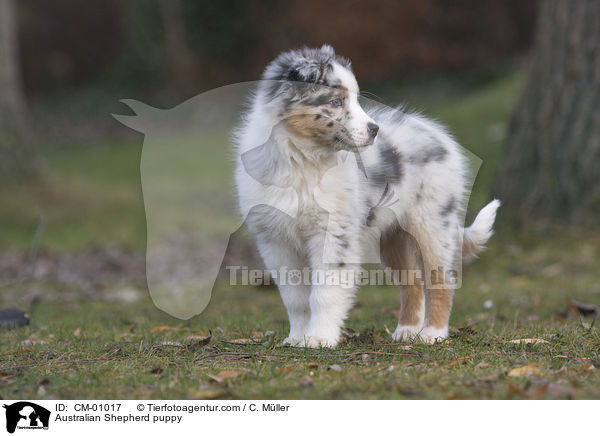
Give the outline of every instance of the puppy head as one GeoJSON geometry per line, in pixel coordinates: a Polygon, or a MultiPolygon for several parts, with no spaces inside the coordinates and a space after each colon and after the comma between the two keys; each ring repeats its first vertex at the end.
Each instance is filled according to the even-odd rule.
{"type": "Polygon", "coordinates": [[[259,92],[262,103],[273,108],[279,121],[293,134],[311,141],[319,145],[339,150],[359,151],[373,143],[378,131],[378,126],[364,111],[358,102],[359,89],[348,60],[336,55],[332,47],[325,45],[319,49],[303,49],[284,53],[269,64],[265,71],[259,92]]]}

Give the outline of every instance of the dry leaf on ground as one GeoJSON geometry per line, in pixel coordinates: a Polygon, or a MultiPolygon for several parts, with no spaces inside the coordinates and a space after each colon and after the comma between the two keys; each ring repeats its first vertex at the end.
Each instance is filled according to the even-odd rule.
{"type": "Polygon", "coordinates": [[[569,300],[567,304],[569,312],[577,316],[577,315],[595,317],[600,313],[599,307],[595,305],[574,300],[569,300]]]}
{"type": "Polygon", "coordinates": [[[226,370],[222,371],[220,371],[217,375],[218,378],[223,379],[221,380],[233,379],[239,376],[240,374],[238,371],[226,370]]]}
{"type": "Polygon", "coordinates": [[[262,341],[251,338],[237,338],[239,339],[235,339],[224,341],[222,342],[233,344],[257,344],[261,342],[262,341]]]}
{"type": "Polygon", "coordinates": [[[292,372],[295,370],[295,366],[291,365],[287,365],[283,366],[280,366],[276,368],[276,370],[278,373],[285,374],[292,372]]]}
{"type": "Polygon", "coordinates": [[[178,342],[169,341],[165,341],[160,343],[160,346],[166,346],[179,347],[183,347],[183,344],[182,344],[178,342]]]}
{"type": "Polygon", "coordinates": [[[510,340],[509,343],[520,344],[520,343],[527,344],[533,344],[550,343],[549,341],[539,338],[522,338],[524,339],[520,339],[510,340]]]}
{"type": "Polygon", "coordinates": [[[178,330],[179,329],[177,327],[167,326],[162,325],[164,326],[157,326],[151,329],[151,333],[154,334],[158,333],[158,332],[174,330],[178,330]]]}
{"type": "Polygon", "coordinates": [[[30,339],[27,339],[20,342],[21,347],[22,346],[31,345],[47,345],[48,343],[47,341],[30,339]]]}
{"type": "Polygon", "coordinates": [[[211,342],[212,338],[212,331],[209,330],[209,335],[207,336],[192,335],[185,338],[187,339],[185,340],[192,341],[194,346],[203,346],[207,345],[211,342]]]}
{"type": "Polygon", "coordinates": [[[306,375],[304,376],[303,376],[300,382],[301,386],[305,388],[312,387],[313,385],[313,380],[310,376],[306,375]]]}
{"type": "Polygon", "coordinates": [[[530,364],[520,367],[514,368],[509,371],[507,375],[511,377],[524,377],[532,375],[541,375],[542,371],[538,368],[536,364],[530,364]]]}
{"type": "Polygon", "coordinates": [[[222,390],[210,389],[206,389],[204,390],[200,390],[194,391],[189,394],[189,398],[193,400],[205,400],[218,399],[227,396],[226,392],[222,390]]]}

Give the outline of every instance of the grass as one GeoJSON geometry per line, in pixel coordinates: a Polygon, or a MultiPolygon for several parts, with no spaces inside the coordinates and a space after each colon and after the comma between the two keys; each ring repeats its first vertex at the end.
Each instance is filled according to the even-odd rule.
{"type": "Polygon", "coordinates": [[[508,247],[497,241],[478,263],[466,268],[464,285],[457,293],[451,324],[458,329],[450,340],[434,345],[393,343],[388,332],[396,327],[394,311],[398,309],[398,293],[395,289],[375,287],[362,289],[347,325],[349,338],[338,348],[330,350],[308,350],[278,346],[286,332],[286,313],[274,289],[218,287],[207,310],[190,321],[175,320],[156,309],[145,293],[138,302],[127,304],[91,300],[81,297],[66,301],[59,294],[48,297],[31,311],[32,325],[3,333],[0,348],[0,396],[7,398],[304,398],[323,399],[370,398],[600,398],[600,369],[600,332],[591,320],[575,316],[564,319],[568,299],[573,298],[597,304],[600,300],[597,271],[599,234],[580,244],[567,237],[543,244],[525,240],[511,243],[508,247]],[[526,367],[530,375],[512,376],[511,369],[526,367]],[[538,344],[513,343],[525,338],[546,340],[538,344]],[[570,253],[570,262],[555,253],[570,253]],[[212,330],[212,338],[207,345],[203,340],[212,330]],[[483,308],[486,301],[492,301],[491,309],[483,308]]]}
{"type": "MultiPolygon", "coordinates": [[[[593,320],[566,310],[571,299],[600,305],[600,285],[597,266],[600,259],[600,233],[595,230],[582,231],[564,230],[554,235],[495,235],[488,251],[477,262],[464,268],[463,286],[457,293],[451,323],[455,333],[449,340],[433,345],[392,343],[389,333],[395,328],[395,312],[399,307],[398,291],[384,287],[362,288],[347,324],[347,339],[334,350],[308,350],[278,346],[287,333],[285,311],[274,289],[217,286],[207,310],[189,321],[176,320],[157,309],[141,285],[124,282],[108,285],[92,298],[76,286],[67,288],[62,284],[26,280],[21,286],[17,304],[27,308],[34,294],[43,296],[38,304],[31,304],[31,325],[0,333],[0,398],[324,398],[600,398],[600,333],[593,320]],[[118,298],[133,286],[138,288],[131,299],[118,298]],[[536,344],[519,343],[518,339],[538,339],[536,344]]],[[[41,214],[47,222],[40,248],[51,253],[82,253],[90,247],[117,245],[141,254],[145,245],[144,207],[141,196],[139,165],[142,143],[138,144],[106,144],[46,151],[47,173],[43,183],[31,183],[0,192],[0,248],[23,251],[28,248],[41,214]]],[[[483,86],[442,97],[427,97],[414,106],[448,124],[460,143],[484,160],[471,201],[473,209],[487,201],[494,174],[500,160],[503,131],[521,83],[521,76],[513,74],[483,86]]],[[[228,175],[216,160],[209,178],[218,186],[228,175]]],[[[8,285],[0,283],[0,305],[9,304],[8,285]]]]}
{"type": "Polygon", "coordinates": [[[0,248],[27,248],[42,217],[46,220],[46,227],[40,247],[60,251],[78,250],[93,245],[117,244],[141,250],[145,247],[145,226],[144,207],[141,193],[139,167],[141,144],[114,143],[93,145],[85,148],[54,150],[45,152],[45,170],[42,181],[33,181],[3,190],[0,194],[0,248]]]}

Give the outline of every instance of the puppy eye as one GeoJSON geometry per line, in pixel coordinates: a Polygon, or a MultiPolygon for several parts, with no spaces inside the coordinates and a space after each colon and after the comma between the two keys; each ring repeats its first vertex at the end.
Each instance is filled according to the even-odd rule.
{"type": "Polygon", "coordinates": [[[336,98],[330,101],[330,105],[333,107],[341,107],[343,104],[343,99],[341,98],[336,98]]]}

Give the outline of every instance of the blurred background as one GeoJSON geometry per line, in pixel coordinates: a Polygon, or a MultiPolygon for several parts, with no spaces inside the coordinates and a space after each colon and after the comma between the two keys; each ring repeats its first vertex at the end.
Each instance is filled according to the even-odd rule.
{"type": "MultiPolygon", "coordinates": [[[[64,292],[96,296],[109,288],[144,291],[144,254],[146,231],[139,168],[143,136],[117,122],[110,113],[131,114],[119,99],[136,99],[158,108],[171,108],[200,93],[232,83],[259,79],[264,66],[282,50],[330,43],[339,54],[350,58],[362,89],[386,105],[403,104],[445,123],[463,146],[483,160],[469,205],[474,211],[495,196],[504,201],[499,218],[499,235],[492,243],[491,252],[507,261],[503,278],[530,277],[532,272],[551,266],[546,272],[554,277],[568,270],[573,262],[594,268],[599,257],[597,219],[600,208],[600,130],[600,2],[592,0],[564,1],[475,0],[445,1],[289,1],[103,0],[83,3],[76,0],[0,0],[0,285],[7,300],[27,302],[51,285],[64,292]],[[527,246],[542,251],[534,266],[523,266],[527,246]]],[[[230,184],[232,178],[225,166],[214,183],[230,184]]],[[[530,284],[533,293],[540,289],[536,283],[530,284]]]]}

